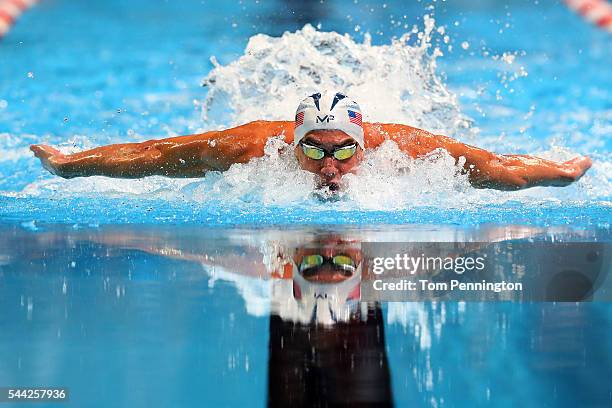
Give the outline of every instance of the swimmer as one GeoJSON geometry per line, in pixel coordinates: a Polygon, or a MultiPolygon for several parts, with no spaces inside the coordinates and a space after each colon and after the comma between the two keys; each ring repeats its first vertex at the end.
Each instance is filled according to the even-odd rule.
{"type": "Polygon", "coordinates": [[[318,185],[333,191],[341,190],[343,175],[356,172],[364,157],[364,150],[378,147],[386,140],[393,140],[403,152],[413,158],[423,157],[437,149],[444,149],[458,162],[462,162],[463,169],[473,187],[506,190],[516,190],[538,186],[566,186],[578,180],[592,165],[592,160],[584,155],[562,163],[527,155],[497,154],[407,125],[363,122],[361,109],[353,99],[340,92],[323,92],[307,96],[298,106],[294,121],[255,121],[230,129],[142,142],[108,145],[73,154],[64,154],[48,145],[32,145],[31,149],[49,172],[64,178],[84,177],[97,175],[120,178],[138,178],[155,175],[171,177],[201,177],[210,171],[225,171],[234,163],[245,163],[254,158],[264,156],[264,148],[270,137],[281,137],[286,143],[294,146],[295,156],[301,168],[318,175],[318,185]]]}

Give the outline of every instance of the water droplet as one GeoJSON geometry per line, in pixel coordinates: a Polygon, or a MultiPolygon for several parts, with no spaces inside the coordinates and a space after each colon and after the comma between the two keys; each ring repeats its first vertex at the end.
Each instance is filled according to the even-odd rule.
{"type": "Polygon", "coordinates": [[[27,319],[28,321],[32,319],[32,317],[34,305],[33,299],[30,297],[28,297],[27,300],[27,319]]]}

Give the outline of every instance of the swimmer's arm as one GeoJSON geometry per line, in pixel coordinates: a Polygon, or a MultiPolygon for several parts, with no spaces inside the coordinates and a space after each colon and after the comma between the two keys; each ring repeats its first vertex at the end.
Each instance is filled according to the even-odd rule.
{"type": "Polygon", "coordinates": [[[197,263],[210,268],[220,267],[235,275],[241,275],[265,279],[269,277],[265,266],[261,261],[261,252],[259,247],[246,246],[239,249],[226,248],[222,250],[214,246],[207,246],[211,243],[206,240],[195,240],[190,236],[166,236],[155,231],[144,228],[137,231],[126,230],[114,231],[112,229],[100,231],[96,230],[72,231],[65,237],[68,242],[91,242],[103,245],[107,249],[137,250],[171,259],[197,263]]]}
{"type": "Polygon", "coordinates": [[[566,186],[578,180],[592,165],[591,159],[585,156],[576,158],[562,163],[526,155],[502,155],[493,153],[483,149],[459,142],[451,138],[432,134],[423,130],[403,125],[391,124],[365,124],[373,146],[380,143],[387,137],[395,141],[402,150],[413,157],[422,157],[439,148],[445,149],[458,161],[465,158],[464,171],[468,174],[470,183],[476,188],[489,188],[503,190],[516,190],[538,186],[566,186]]]}
{"type": "Polygon", "coordinates": [[[464,171],[468,174],[470,183],[476,188],[489,188],[501,190],[516,190],[539,186],[550,186],[561,187],[566,186],[580,179],[592,165],[591,159],[585,156],[575,158],[565,162],[557,162],[533,156],[525,155],[508,154],[500,155],[476,147],[461,143],[450,138],[442,136],[436,136],[444,149],[448,151],[456,159],[465,158],[464,171]]]}
{"type": "Polygon", "coordinates": [[[73,154],[65,155],[52,147],[44,145],[32,145],[31,149],[48,171],[61,177],[68,178],[92,176],[96,175],[120,178],[137,178],[154,175],[160,175],[170,177],[200,177],[208,171],[222,171],[228,169],[233,163],[244,163],[255,157],[263,156],[265,144],[270,136],[293,134],[290,122],[255,121],[238,127],[219,131],[213,131],[200,134],[134,143],[108,145],[73,154]]]}

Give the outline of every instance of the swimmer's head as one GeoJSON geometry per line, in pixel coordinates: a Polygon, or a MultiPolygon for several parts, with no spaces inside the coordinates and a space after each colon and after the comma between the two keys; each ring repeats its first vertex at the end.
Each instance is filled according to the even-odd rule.
{"type": "Polygon", "coordinates": [[[293,297],[296,301],[295,320],[304,323],[332,324],[338,322],[345,322],[355,313],[361,297],[361,282],[363,263],[360,243],[345,240],[340,237],[330,236],[322,237],[311,245],[297,249],[292,257],[293,269],[293,297]]]}
{"type": "Polygon", "coordinates": [[[338,92],[324,92],[312,94],[301,101],[296,112],[294,136],[295,153],[301,167],[320,176],[320,185],[329,187],[333,191],[340,189],[340,180],[343,175],[354,171],[363,158],[364,134],[361,110],[358,104],[345,94],[338,92]]]}
{"type": "Polygon", "coordinates": [[[309,132],[321,130],[332,130],[341,131],[355,140],[355,141],[362,149],[364,146],[364,132],[362,122],[362,116],[360,107],[353,99],[340,92],[334,92],[326,91],[312,94],[301,101],[296,111],[294,138],[294,144],[297,146],[309,132]]]}

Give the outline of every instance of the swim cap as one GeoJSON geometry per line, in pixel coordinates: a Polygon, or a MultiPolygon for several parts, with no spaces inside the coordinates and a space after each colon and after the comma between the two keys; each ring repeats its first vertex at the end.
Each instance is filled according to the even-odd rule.
{"type": "Polygon", "coordinates": [[[362,262],[358,265],[355,272],[350,278],[338,283],[322,283],[310,282],[302,276],[297,265],[293,262],[293,297],[297,303],[290,320],[304,324],[318,323],[327,325],[335,323],[348,321],[351,315],[356,312],[361,296],[362,262]]]}
{"type": "Polygon", "coordinates": [[[339,92],[324,92],[313,94],[302,100],[297,109],[295,119],[294,144],[297,145],[304,137],[309,132],[315,130],[338,130],[342,131],[353,138],[364,149],[364,134],[361,110],[358,104],[353,100],[344,94],[339,92]]]}

